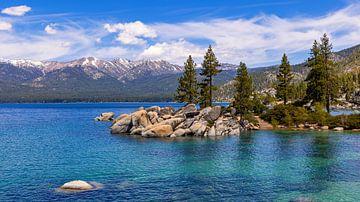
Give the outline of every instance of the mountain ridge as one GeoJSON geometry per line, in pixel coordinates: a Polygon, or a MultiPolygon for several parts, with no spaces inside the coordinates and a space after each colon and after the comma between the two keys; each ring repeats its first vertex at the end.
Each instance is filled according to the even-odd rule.
{"type": "MultiPolygon", "coordinates": [[[[57,102],[80,101],[141,101],[145,100],[156,101],[170,101],[177,86],[177,79],[181,76],[183,67],[163,60],[136,60],[134,61],[120,58],[111,60],[103,60],[92,57],[84,57],[78,59],[64,62],[50,61],[37,61],[20,59],[16,60],[0,59],[0,102],[57,102]]],[[[276,73],[278,65],[273,65],[268,67],[250,68],[249,72],[253,78],[255,86],[258,90],[268,87],[271,82],[276,78],[276,73]]],[[[215,79],[215,84],[221,86],[232,81],[236,74],[237,65],[223,63],[221,67],[222,71],[215,79]]],[[[358,63],[352,62],[351,56],[354,50],[359,50],[360,44],[359,45],[337,52],[336,57],[340,60],[345,61],[350,58],[346,64],[350,63],[357,68],[358,63]]],[[[293,69],[297,79],[303,78],[309,70],[304,63],[293,65],[293,69]]],[[[224,88],[231,89],[228,84],[224,88]]],[[[198,73],[201,69],[195,69],[198,73]]],[[[354,57],[356,61],[359,58],[354,57]]]]}

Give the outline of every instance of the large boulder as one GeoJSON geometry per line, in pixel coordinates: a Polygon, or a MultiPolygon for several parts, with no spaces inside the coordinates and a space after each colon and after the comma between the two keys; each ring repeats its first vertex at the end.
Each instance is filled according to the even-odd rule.
{"type": "Polygon", "coordinates": [[[154,106],[144,109],[148,112],[154,112],[159,113],[161,109],[159,106],[154,106]]]}
{"type": "Polygon", "coordinates": [[[173,127],[170,125],[158,125],[148,130],[143,132],[142,135],[142,136],[147,137],[165,137],[170,136],[173,132],[173,127]]]}
{"type": "Polygon", "coordinates": [[[81,191],[94,189],[95,187],[93,186],[89,183],[85,181],[79,180],[73,180],[75,181],[68,182],[61,186],[60,189],[67,190],[81,191]]]}
{"type": "Polygon", "coordinates": [[[195,112],[197,111],[196,105],[194,104],[189,104],[183,107],[175,113],[177,114],[175,115],[181,114],[185,114],[195,112]]]}
{"type": "Polygon", "coordinates": [[[131,114],[132,125],[135,127],[148,127],[146,126],[151,125],[151,121],[150,121],[148,116],[146,110],[139,110],[131,114]]]}
{"type": "Polygon", "coordinates": [[[213,137],[211,136],[216,136],[216,133],[215,126],[212,126],[207,133],[207,136],[213,137]]]}
{"type": "Polygon", "coordinates": [[[208,107],[201,109],[199,112],[198,118],[199,116],[200,118],[207,114],[211,111],[212,108],[211,107],[208,107]]]}
{"type": "Polygon", "coordinates": [[[189,112],[185,113],[185,117],[188,118],[194,118],[194,117],[199,115],[201,113],[198,111],[194,111],[196,112],[189,112]]]}
{"type": "Polygon", "coordinates": [[[145,128],[133,128],[135,129],[131,130],[130,135],[141,135],[145,130],[145,128]]]}
{"type": "Polygon", "coordinates": [[[112,125],[113,125],[117,122],[125,117],[130,116],[127,114],[123,114],[119,116],[112,121],[112,125]]]}
{"type": "Polygon", "coordinates": [[[171,125],[173,128],[174,129],[181,123],[186,119],[182,118],[170,118],[172,119],[168,119],[161,122],[161,124],[167,125],[171,125]]]}
{"type": "Polygon", "coordinates": [[[174,135],[177,137],[183,136],[187,135],[191,133],[191,130],[190,129],[186,129],[178,128],[180,129],[176,129],[173,134],[174,135]]]}
{"type": "Polygon", "coordinates": [[[149,113],[148,111],[148,116],[150,120],[151,123],[154,124],[158,122],[158,113],[154,111],[150,111],[149,113]]]}
{"type": "Polygon", "coordinates": [[[161,108],[159,112],[159,116],[162,117],[166,115],[170,115],[171,116],[174,112],[174,108],[170,107],[163,107],[165,108],[161,108]]]}
{"type": "Polygon", "coordinates": [[[115,114],[112,112],[105,112],[103,113],[99,116],[94,119],[97,121],[112,121],[115,114]]]}
{"type": "Polygon", "coordinates": [[[191,132],[195,135],[193,136],[203,136],[205,134],[207,127],[207,122],[205,121],[195,121],[190,128],[191,132]]]}
{"type": "Polygon", "coordinates": [[[204,113],[203,118],[208,121],[211,122],[212,122],[218,119],[221,114],[221,106],[215,106],[213,107],[209,110],[205,112],[204,113]]]}
{"type": "Polygon", "coordinates": [[[129,133],[131,128],[132,128],[132,118],[131,116],[126,114],[127,115],[122,116],[122,118],[120,119],[111,126],[111,133],[114,134],[118,134],[129,133]]]}

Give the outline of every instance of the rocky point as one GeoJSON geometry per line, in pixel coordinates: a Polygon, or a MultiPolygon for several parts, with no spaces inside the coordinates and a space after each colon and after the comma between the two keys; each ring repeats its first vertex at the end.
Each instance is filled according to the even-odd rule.
{"type": "Polygon", "coordinates": [[[201,137],[212,136],[240,135],[240,131],[258,129],[258,126],[253,124],[246,120],[241,119],[236,113],[235,109],[226,110],[220,106],[207,107],[203,109],[198,110],[195,104],[189,104],[177,110],[171,107],[163,107],[155,106],[147,108],[142,108],[142,107],[130,114],[123,114],[113,120],[111,131],[112,134],[122,134],[137,135],[145,137],[170,137],[193,136],[197,136],[201,137]]]}

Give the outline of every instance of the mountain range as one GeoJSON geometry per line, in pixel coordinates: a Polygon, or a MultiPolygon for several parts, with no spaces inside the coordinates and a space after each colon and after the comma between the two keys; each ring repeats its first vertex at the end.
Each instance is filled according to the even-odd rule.
{"type": "MultiPolygon", "coordinates": [[[[18,60],[0,59],[0,102],[62,102],[85,101],[171,101],[177,86],[177,81],[182,73],[183,67],[161,60],[143,60],[133,61],[125,59],[115,59],[110,61],[98,59],[94,57],[87,57],[67,62],[47,61],[36,61],[20,59],[18,60]]],[[[277,66],[271,66],[248,69],[253,78],[254,84],[257,89],[267,88],[276,77],[277,70],[277,66]]],[[[215,79],[215,85],[219,85],[221,90],[231,90],[231,82],[236,73],[237,65],[223,63],[220,68],[223,70],[215,79]]],[[[354,56],[355,50],[359,49],[360,45],[335,53],[336,60],[343,61],[344,65],[349,69],[359,68],[359,57],[354,56]]],[[[304,63],[293,66],[293,70],[297,79],[301,79],[306,75],[309,70],[304,63]]]]}

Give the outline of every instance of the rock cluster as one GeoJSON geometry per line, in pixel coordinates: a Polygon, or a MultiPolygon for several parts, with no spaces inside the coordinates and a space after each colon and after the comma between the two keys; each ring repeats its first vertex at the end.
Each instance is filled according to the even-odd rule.
{"type": "MultiPolygon", "coordinates": [[[[331,129],[330,128],[329,126],[321,126],[317,124],[311,124],[305,123],[307,124],[300,124],[295,127],[295,129],[301,129],[318,130],[322,130],[326,131],[331,129]]],[[[337,131],[342,131],[345,129],[342,127],[334,127],[336,128],[332,128],[332,130],[337,131]]],[[[286,128],[285,126],[279,125],[278,124],[277,128],[286,128]]]]}
{"type": "Polygon", "coordinates": [[[140,135],[144,137],[169,137],[192,136],[214,136],[239,135],[241,130],[252,129],[256,129],[257,127],[245,120],[240,120],[240,118],[236,116],[234,110],[228,110],[231,112],[224,112],[221,106],[208,107],[201,110],[198,110],[194,104],[189,104],[176,111],[171,107],[162,107],[155,106],[144,109],[145,108],[140,108],[136,111],[130,114],[122,114],[113,121],[111,128],[111,134],[121,134],[140,135]]]}

